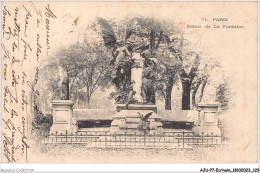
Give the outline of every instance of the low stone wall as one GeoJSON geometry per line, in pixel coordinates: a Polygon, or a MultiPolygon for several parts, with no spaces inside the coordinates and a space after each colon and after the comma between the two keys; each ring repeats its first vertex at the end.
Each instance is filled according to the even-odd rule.
{"type": "MultiPolygon", "coordinates": [[[[112,116],[116,113],[116,110],[102,109],[73,109],[73,118],[78,121],[98,120],[112,120],[112,116]]],[[[157,110],[157,114],[158,114],[163,118],[160,120],[167,121],[171,121],[190,122],[195,122],[198,116],[198,111],[196,110],[157,110]]]]}
{"type": "Polygon", "coordinates": [[[190,122],[195,122],[197,119],[198,115],[198,111],[196,110],[158,110],[157,112],[162,118],[162,120],[167,121],[173,121],[190,122]]]}
{"type": "Polygon", "coordinates": [[[112,116],[116,113],[116,110],[104,109],[73,109],[73,118],[78,121],[96,120],[112,120],[112,116]]]}
{"type": "Polygon", "coordinates": [[[118,105],[117,110],[101,109],[73,109],[73,102],[69,100],[56,100],[51,103],[53,103],[53,125],[51,128],[50,133],[56,131],[60,133],[67,131],[73,134],[77,132],[78,128],[77,122],[82,121],[100,121],[104,120],[108,121],[113,120],[111,124],[111,129],[116,129],[112,127],[115,127],[120,129],[136,129],[140,131],[139,126],[144,127],[148,126],[158,130],[162,128],[162,121],[187,122],[187,124],[192,125],[192,130],[195,134],[214,135],[220,135],[221,132],[218,126],[219,103],[202,103],[198,104],[197,110],[157,110],[155,105],[148,105],[144,106],[134,105],[133,104],[130,110],[118,105]],[[115,121],[126,121],[126,125],[129,124],[126,128],[123,125],[122,127],[115,121]],[[138,123],[138,128],[133,125],[138,123]],[[129,117],[132,117],[130,122],[129,117]],[[153,114],[150,113],[152,110],[153,114]],[[134,116],[138,116],[137,118],[134,116]],[[144,117],[149,116],[146,118],[144,117]]]}

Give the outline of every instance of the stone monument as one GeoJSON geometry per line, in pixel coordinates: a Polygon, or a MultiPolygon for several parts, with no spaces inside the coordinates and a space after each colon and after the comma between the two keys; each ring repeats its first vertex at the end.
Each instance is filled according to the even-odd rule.
{"type": "Polygon", "coordinates": [[[111,133],[115,134],[120,133],[142,133],[140,134],[149,133],[162,133],[162,124],[160,121],[161,117],[156,112],[154,89],[154,76],[157,60],[154,55],[153,51],[158,47],[162,37],[162,30],[159,23],[152,19],[149,20],[141,18],[132,18],[126,26],[126,37],[123,45],[117,44],[121,42],[117,40],[112,27],[110,25],[105,19],[99,18],[98,21],[100,25],[105,45],[109,48],[113,48],[112,52],[114,58],[110,63],[114,65],[112,73],[112,81],[117,88],[118,93],[128,93],[120,95],[116,98],[118,104],[117,107],[117,113],[113,116],[113,120],[111,124],[111,133]],[[125,95],[129,95],[126,100],[125,95]]]}
{"type": "Polygon", "coordinates": [[[208,135],[213,136],[211,135],[221,136],[221,132],[219,127],[218,126],[218,111],[220,104],[218,103],[199,103],[198,106],[197,111],[198,109],[198,118],[196,124],[192,129],[195,133],[195,135],[202,135],[203,132],[203,135],[208,135]]]}
{"type": "Polygon", "coordinates": [[[111,131],[110,129],[111,134],[161,134],[163,133],[162,124],[160,121],[161,117],[157,114],[157,110],[156,105],[138,104],[130,104],[127,109],[124,104],[117,106],[117,113],[112,116],[113,120],[111,124],[111,131]]]}
{"type": "Polygon", "coordinates": [[[73,118],[73,101],[69,100],[69,74],[62,69],[61,70],[60,76],[61,80],[61,88],[60,99],[62,100],[56,100],[52,101],[53,115],[53,124],[50,129],[50,133],[57,134],[55,133],[61,134],[59,133],[65,134],[67,130],[68,135],[69,134],[76,134],[77,130],[78,130],[77,123],[73,118]]]}
{"type": "Polygon", "coordinates": [[[72,108],[74,103],[70,100],[55,100],[52,102],[53,108],[53,125],[51,126],[50,133],[56,134],[55,133],[57,132],[59,135],[60,133],[65,134],[67,130],[68,135],[69,134],[74,134],[77,132],[77,128],[76,121],[73,120],[73,110],[72,108]]]}

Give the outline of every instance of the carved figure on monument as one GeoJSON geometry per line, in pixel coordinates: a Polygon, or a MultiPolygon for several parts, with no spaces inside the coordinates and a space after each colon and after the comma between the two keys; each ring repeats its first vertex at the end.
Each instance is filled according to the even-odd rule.
{"type": "Polygon", "coordinates": [[[155,92],[154,88],[155,72],[156,68],[157,60],[156,58],[150,58],[145,55],[146,58],[145,59],[143,72],[142,77],[142,89],[143,103],[151,104],[155,104],[155,92]]]}
{"type": "MultiPolygon", "coordinates": [[[[153,53],[154,49],[158,48],[160,42],[162,38],[162,32],[160,27],[160,23],[152,19],[134,18],[127,23],[126,27],[125,40],[123,44],[122,41],[117,41],[113,28],[110,25],[105,19],[99,18],[98,17],[98,21],[101,27],[102,34],[104,41],[105,46],[112,49],[112,54],[115,58],[111,61],[111,65],[113,65],[112,75],[112,81],[120,91],[127,93],[127,99],[125,98],[123,103],[125,103],[127,108],[130,103],[155,103],[154,94],[154,90],[152,84],[154,77],[152,70],[155,70],[155,62],[157,61],[152,61],[149,59],[153,53]],[[159,37],[156,40],[155,37],[159,37]],[[157,43],[154,41],[157,40],[157,43]]],[[[123,96],[119,96],[115,99],[119,104],[123,100],[123,96]]]]}
{"type": "Polygon", "coordinates": [[[145,115],[145,116],[141,114],[138,112],[137,112],[141,117],[141,121],[139,123],[138,129],[141,130],[145,130],[143,131],[148,132],[150,129],[150,121],[149,123],[148,119],[153,113],[154,112],[150,112],[145,115]]]}

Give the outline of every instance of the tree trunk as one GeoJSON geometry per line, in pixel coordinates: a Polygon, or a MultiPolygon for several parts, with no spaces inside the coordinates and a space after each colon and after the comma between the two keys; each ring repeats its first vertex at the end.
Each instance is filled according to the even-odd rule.
{"type": "Polygon", "coordinates": [[[182,110],[190,110],[191,108],[190,103],[191,105],[190,100],[191,85],[193,80],[195,76],[195,74],[197,70],[197,65],[196,67],[192,67],[189,74],[187,74],[183,68],[181,70],[179,74],[181,79],[182,85],[182,110]]]}
{"type": "Polygon", "coordinates": [[[201,88],[201,91],[198,102],[202,102],[201,101],[203,97],[205,86],[206,86],[207,80],[205,80],[205,82],[204,80],[201,88]]]}
{"type": "Polygon", "coordinates": [[[195,107],[196,105],[196,94],[201,83],[201,81],[199,81],[194,88],[192,94],[192,107],[195,107]]]}
{"type": "Polygon", "coordinates": [[[169,79],[166,90],[165,105],[165,110],[171,110],[171,96],[173,85],[173,77],[169,77],[169,79]]]}
{"type": "Polygon", "coordinates": [[[182,80],[182,110],[190,110],[190,97],[191,85],[191,81],[189,80],[182,80]]]}
{"type": "Polygon", "coordinates": [[[87,109],[90,109],[90,98],[87,98],[87,109]]]}
{"type": "Polygon", "coordinates": [[[88,85],[87,87],[87,93],[86,91],[87,97],[87,101],[86,99],[87,103],[87,109],[91,108],[90,107],[89,103],[90,105],[90,90],[88,85]]]}
{"type": "Polygon", "coordinates": [[[70,82],[69,78],[69,74],[67,80],[66,86],[67,84],[66,89],[67,89],[66,94],[67,92],[66,96],[66,100],[70,100],[70,96],[69,87],[69,80],[70,82]]]}
{"type": "Polygon", "coordinates": [[[192,102],[191,109],[194,109],[196,106],[196,92],[194,90],[192,93],[192,102]]]}

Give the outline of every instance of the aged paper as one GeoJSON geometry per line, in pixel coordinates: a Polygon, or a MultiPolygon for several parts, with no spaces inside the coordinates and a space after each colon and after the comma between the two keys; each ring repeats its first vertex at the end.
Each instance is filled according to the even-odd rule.
{"type": "Polygon", "coordinates": [[[1,155],[2,163],[254,163],[258,162],[258,130],[257,97],[258,93],[257,76],[257,42],[257,2],[53,2],[2,2],[1,45],[1,80],[2,84],[1,131],[1,155]]]}

